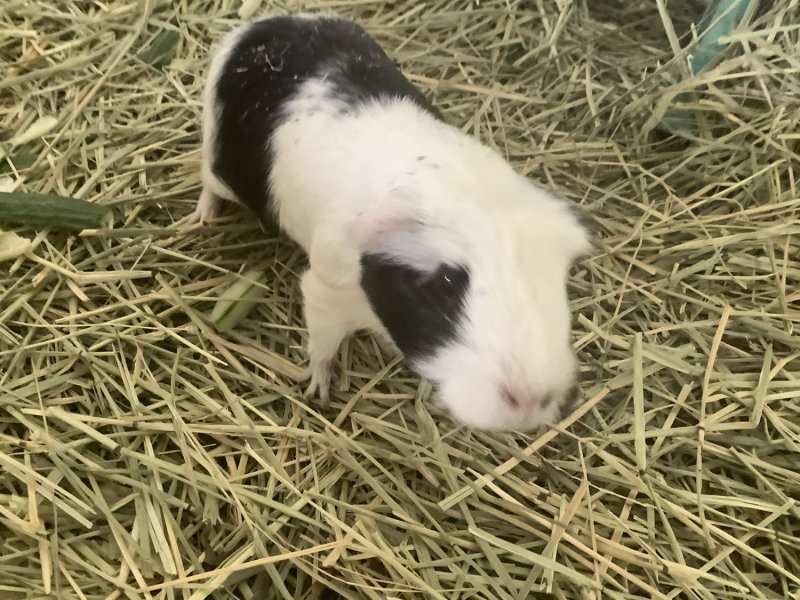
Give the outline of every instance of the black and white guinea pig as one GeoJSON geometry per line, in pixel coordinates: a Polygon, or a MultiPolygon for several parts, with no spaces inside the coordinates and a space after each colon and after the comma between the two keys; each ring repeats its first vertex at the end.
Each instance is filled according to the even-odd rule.
{"type": "Polygon", "coordinates": [[[331,363],[344,337],[365,328],[399,349],[411,367],[435,384],[439,398],[457,420],[479,428],[525,430],[553,422],[576,393],[576,362],[571,345],[566,279],[571,262],[590,248],[588,235],[571,206],[514,171],[498,154],[443,121],[426,99],[400,72],[373,39],[360,26],[340,17],[302,14],[270,17],[241,26],[226,36],[212,64],[204,94],[202,192],[192,222],[215,218],[224,200],[247,205],[261,222],[274,221],[308,253],[310,267],[301,282],[309,341],[308,396],[317,395],[327,403],[331,363]]]}

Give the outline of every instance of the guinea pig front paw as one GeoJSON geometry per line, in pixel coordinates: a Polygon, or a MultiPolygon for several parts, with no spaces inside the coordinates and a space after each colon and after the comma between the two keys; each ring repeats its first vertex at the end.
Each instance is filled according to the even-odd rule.
{"type": "Polygon", "coordinates": [[[391,338],[387,332],[379,331],[374,332],[374,338],[384,355],[393,359],[400,357],[402,354],[392,338],[391,338]]]}
{"type": "Polygon", "coordinates": [[[194,211],[188,220],[189,224],[206,223],[218,217],[222,212],[224,200],[204,187],[194,211]]]}
{"type": "Polygon", "coordinates": [[[318,398],[319,403],[321,407],[326,408],[330,405],[330,398],[329,393],[330,389],[331,375],[330,368],[324,365],[320,366],[308,366],[303,373],[300,380],[301,382],[308,381],[308,384],[303,394],[304,399],[308,402],[311,402],[318,398]]]}

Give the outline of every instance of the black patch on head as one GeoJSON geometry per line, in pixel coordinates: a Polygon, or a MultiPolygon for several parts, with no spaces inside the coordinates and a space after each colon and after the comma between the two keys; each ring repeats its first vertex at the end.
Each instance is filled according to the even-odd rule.
{"type": "Polygon", "coordinates": [[[271,162],[270,138],[282,121],[282,109],[303,83],[312,78],[323,78],[332,83],[337,97],[354,107],[366,101],[392,97],[408,98],[437,118],[439,114],[419,91],[406,79],[380,47],[361,27],[350,21],[336,17],[307,18],[288,16],[276,16],[252,23],[240,37],[224,65],[216,86],[219,110],[213,170],[233,191],[239,199],[261,217],[267,216],[271,162]]]}
{"type": "Polygon", "coordinates": [[[434,272],[424,272],[405,265],[398,264],[389,257],[371,254],[362,257],[362,269],[361,284],[374,311],[401,351],[411,361],[433,354],[436,350],[456,338],[458,325],[462,316],[466,294],[469,286],[469,273],[464,266],[441,265],[434,272]]]}

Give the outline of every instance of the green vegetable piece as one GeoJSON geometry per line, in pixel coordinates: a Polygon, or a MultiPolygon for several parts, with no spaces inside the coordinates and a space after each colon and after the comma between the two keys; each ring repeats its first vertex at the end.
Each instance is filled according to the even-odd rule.
{"type": "Polygon", "coordinates": [[[77,231],[102,227],[104,219],[108,212],[108,207],[75,198],[46,194],[19,192],[0,192],[0,222],[56,229],[77,231]]]}
{"type": "Polygon", "coordinates": [[[140,55],[140,59],[158,69],[162,69],[168,65],[174,57],[177,45],[180,39],[179,32],[172,30],[164,30],[155,36],[149,47],[140,55]]]}
{"type": "Polygon", "coordinates": [[[262,271],[253,269],[245,273],[224,293],[215,306],[211,314],[210,319],[215,328],[219,332],[225,332],[230,330],[242,319],[246,316],[258,300],[266,294],[267,288],[263,285],[267,275],[262,271]]]}

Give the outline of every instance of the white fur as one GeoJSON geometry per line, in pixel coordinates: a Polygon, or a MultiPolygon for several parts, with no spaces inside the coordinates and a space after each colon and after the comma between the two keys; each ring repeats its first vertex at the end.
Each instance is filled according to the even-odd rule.
{"type": "Polygon", "coordinates": [[[521,177],[497,154],[456,129],[438,121],[408,100],[389,100],[354,109],[331,97],[327,81],[308,81],[286,108],[288,118],[276,131],[272,141],[274,156],[271,184],[277,217],[282,228],[309,253],[310,269],[301,277],[309,339],[311,393],[319,392],[326,401],[330,364],[343,338],[358,329],[374,330],[385,340],[387,333],[375,316],[360,285],[360,255],[366,251],[383,251],[416,268],[432,269],[444,261],[468,266],[470,283],[459,341],[437,353],[434,358],[412,366],[437,385],[440,399],[458,421],[478,427],[526,430],[555,420],[561,399],[574,381],[575,361],[570,345],[570,321],[566,293],[566,277],[571,262],[590,247],[587,235],[565,203],[521,177]],[[521,402],[517,409],[503,399],[503,386],[521,402]],[[539,405],[547,394],[557,399],[544,409],[539,405]]]}

